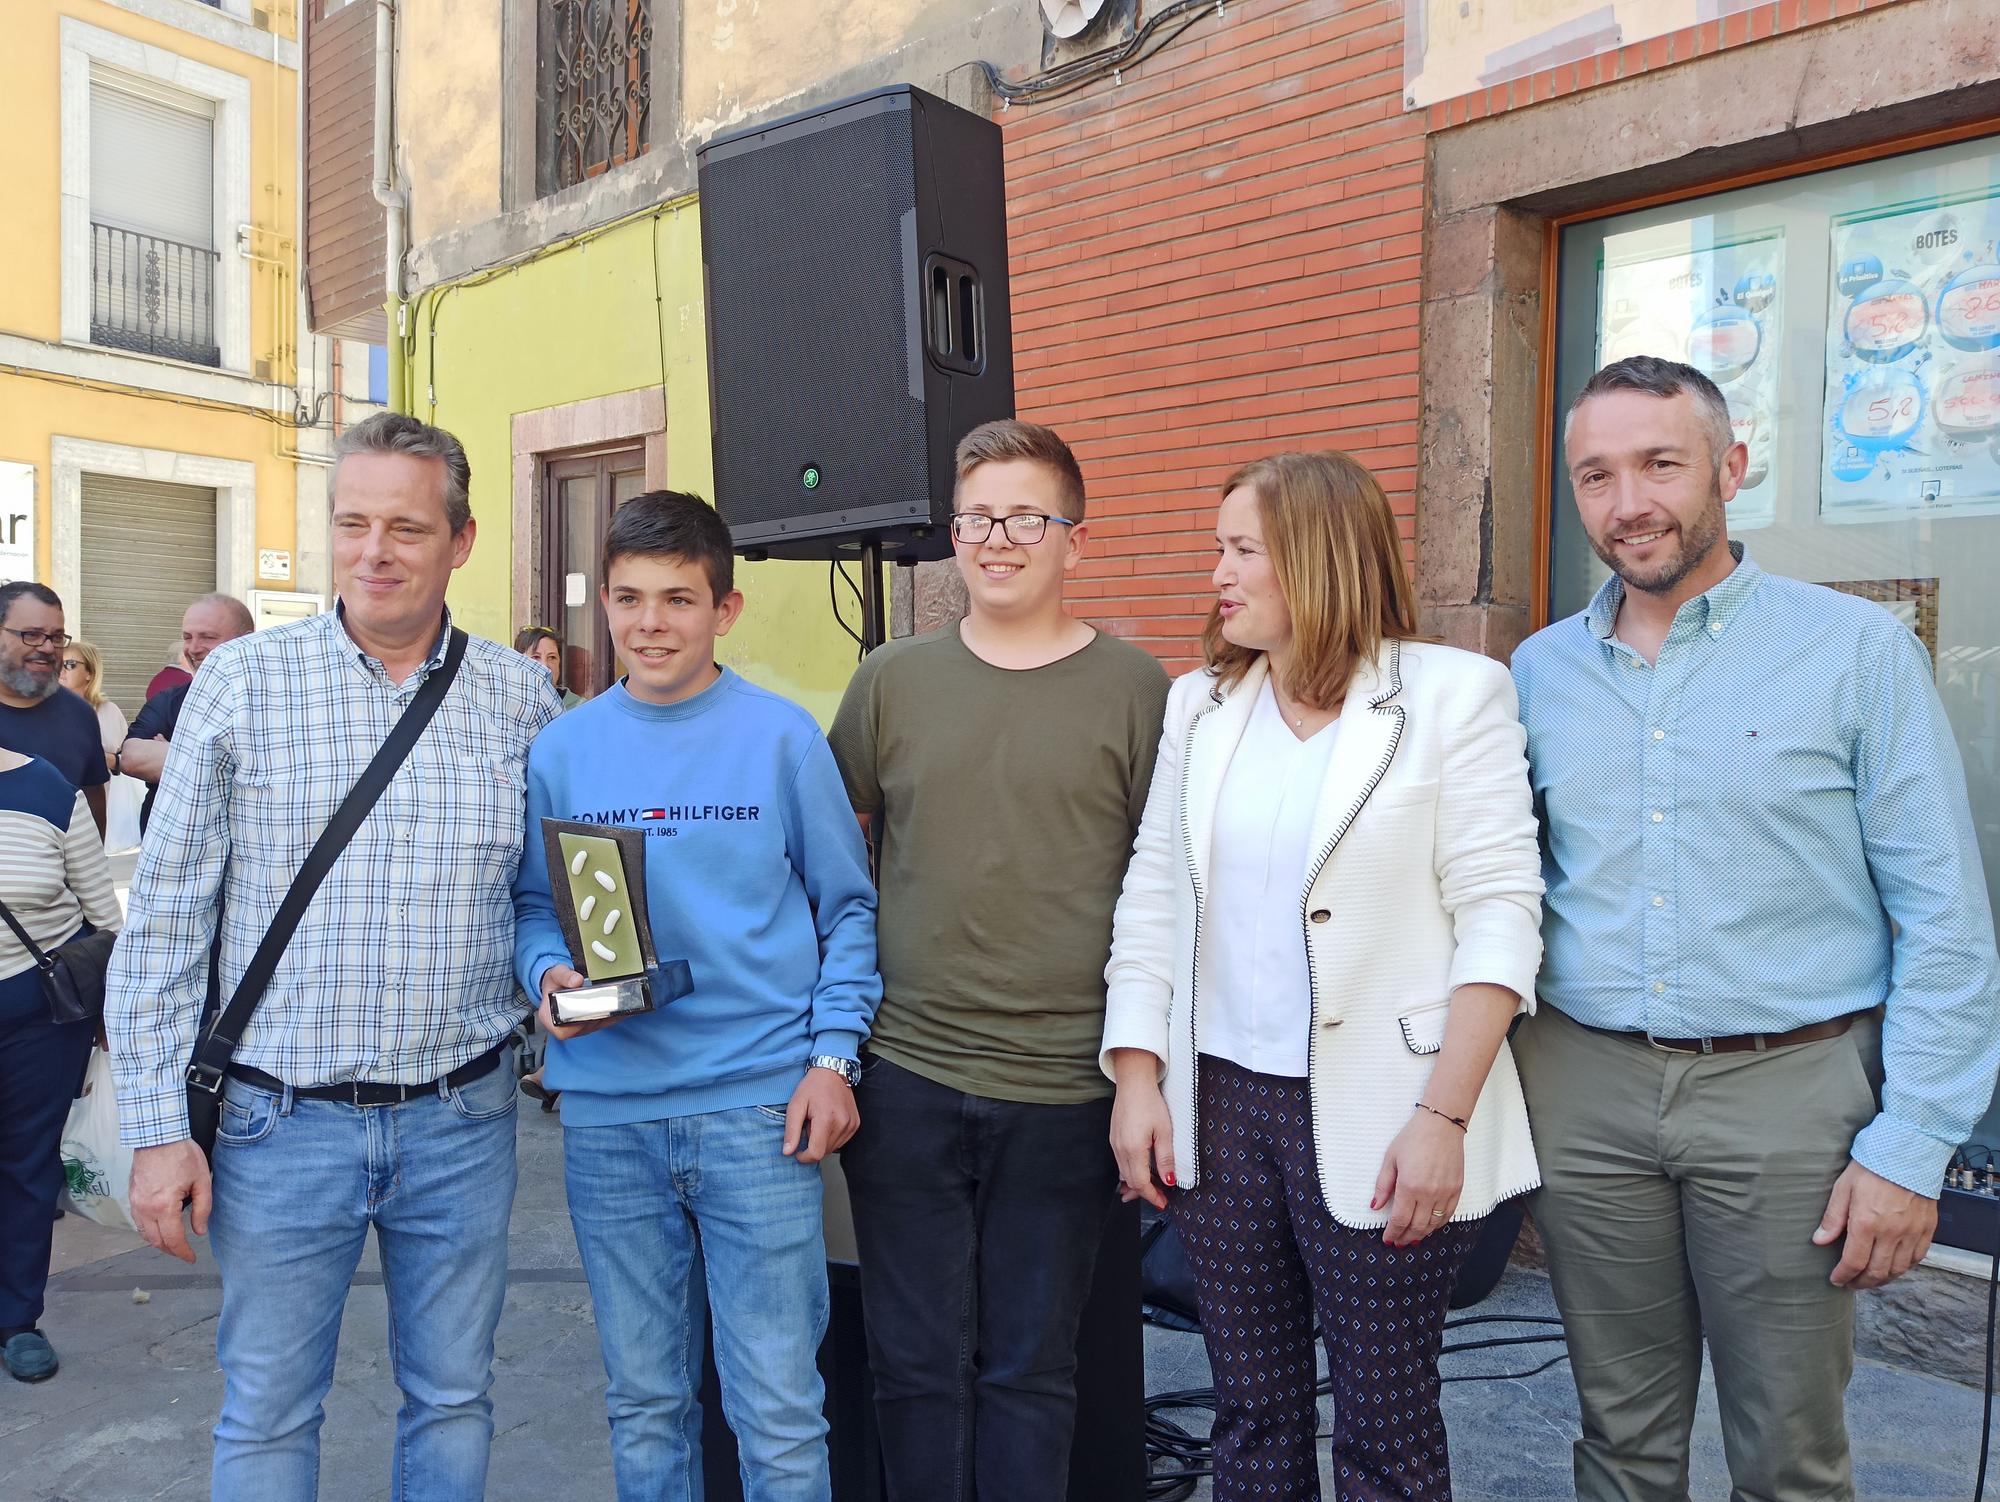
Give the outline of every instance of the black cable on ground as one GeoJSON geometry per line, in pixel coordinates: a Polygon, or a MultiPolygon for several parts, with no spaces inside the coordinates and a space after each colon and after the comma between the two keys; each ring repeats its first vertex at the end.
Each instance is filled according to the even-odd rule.
{"type": "Polygon", "coordinates": [[[1994,1365],[1996,1308],[2000,1306],[2000,1249],[1993,1254],[1988,1293],[1988,1322],[1986,1336],[1980,1450],[1973,1502],[1983,1502],[1990,1450],[1992,1410],[1994,1391],[1994,1365]]]}
{"type": "MultiPolygon", "coordinates": [[[[1217,1393],[1213,1386],[1149,1394],[1145,1402],[1146,1497],[1152,1502],[1179,1502],[1191,1495],[1197,1481],[1212,1476],[1212,1446],[1208,1436],[1195,1434],[1164,1415],[1171,1410],[1194,1410],[1215,1414],[1217,1393]]],[[[1446,1320],[1446,1332],[1477,1325],[1556,1326],[1551,1333],[1491,1337],[1444,1343],[1439,1357],[1486,1349],[1564,1342],[1560,1318],[1550,1316],[1466,1315],[1446,1320]]],[[[1440,1375],[1441,1383],[1522,1379],[1544,1372],[1569,1358],[1566,1350],[1530,1369],[1440,1375]]],[[[1315,1383],[1316,1396],[1331,1394],[1331,1377],[1322,1377],[1315,1383]]],[[[1989,1318],[1989,1397],[1990,1391],[1992,1322],[1989,1318]]],[[[1331,1437],[1322,1431],[1315,1436],[1316,1442],[1331,1437]]],[[[1996,1278],[2000,1278],[2000,1258],[1996,1258],[1996,1278]]],[[[1982,1444],[1982,1482],[1985,1449],[1982,1444]]]]}

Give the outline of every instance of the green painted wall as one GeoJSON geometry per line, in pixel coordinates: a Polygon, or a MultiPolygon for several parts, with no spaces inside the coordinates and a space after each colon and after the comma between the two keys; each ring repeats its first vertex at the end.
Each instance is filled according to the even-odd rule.
{"type": "MultiPolygon", "coordinates": [[[[539,259],[426,292],[412,308],[409,410],[454,432],[465,445],[472,465],[474,512],[481,529],[470,560],[453,583],[451,608],[470,632],[511,641],[511,425],[514,414],[664,384],[669,486],[712,495],[699,226],[691,199],[547,253],[539,259]]],[[[748,678],[799,703],[828,724],[855,663],[855,646],[831,619],[826,565],[772,562],[737,566],[737,580],[748,604],[742,620],[719,645],[720,658],[748,678]]]]}

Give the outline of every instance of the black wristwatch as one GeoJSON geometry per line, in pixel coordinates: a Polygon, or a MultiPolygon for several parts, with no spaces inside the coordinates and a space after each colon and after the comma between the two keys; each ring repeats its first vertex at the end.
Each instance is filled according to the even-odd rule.
{"type": "Polygon", "coordinates": [[[861,1069],[858,1062],[832,1055],[814,1055],[808,1059],[808,1068],[824,1068],[837,1073],[851,1089],[857,1084],[860,1077],[861,1069]]]}

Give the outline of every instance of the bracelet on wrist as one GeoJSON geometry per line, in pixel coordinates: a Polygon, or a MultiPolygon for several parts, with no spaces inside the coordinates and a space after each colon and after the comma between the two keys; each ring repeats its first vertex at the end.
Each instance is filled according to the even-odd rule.
{"type": "Polygon", "coordinates": [[[1419,1100],[1415,1102],[1413,1108],[1417,1110],[1428,1112],[1445,1120],[1459,1129],[1462,1133],[1468,1131],[1468,1123],[1466,1119],[1452,1115],[1436,1107],[1419,1100]]]}

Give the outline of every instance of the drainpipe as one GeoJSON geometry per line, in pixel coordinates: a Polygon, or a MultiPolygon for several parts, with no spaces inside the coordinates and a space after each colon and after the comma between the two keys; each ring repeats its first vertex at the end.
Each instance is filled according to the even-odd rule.
{"type": "Polygon", "coordinates": [[[377,0],[376,23],[374,104],[373,197],[386,210],[385,307],[388,330],[390,407],[399,412],[408,411],[405,334],[406,306],[403,290],[402,266],[405,246],[407,195],[397,187],[394,160],[394,114],[395,12],[393,0],[377,0]]]}

